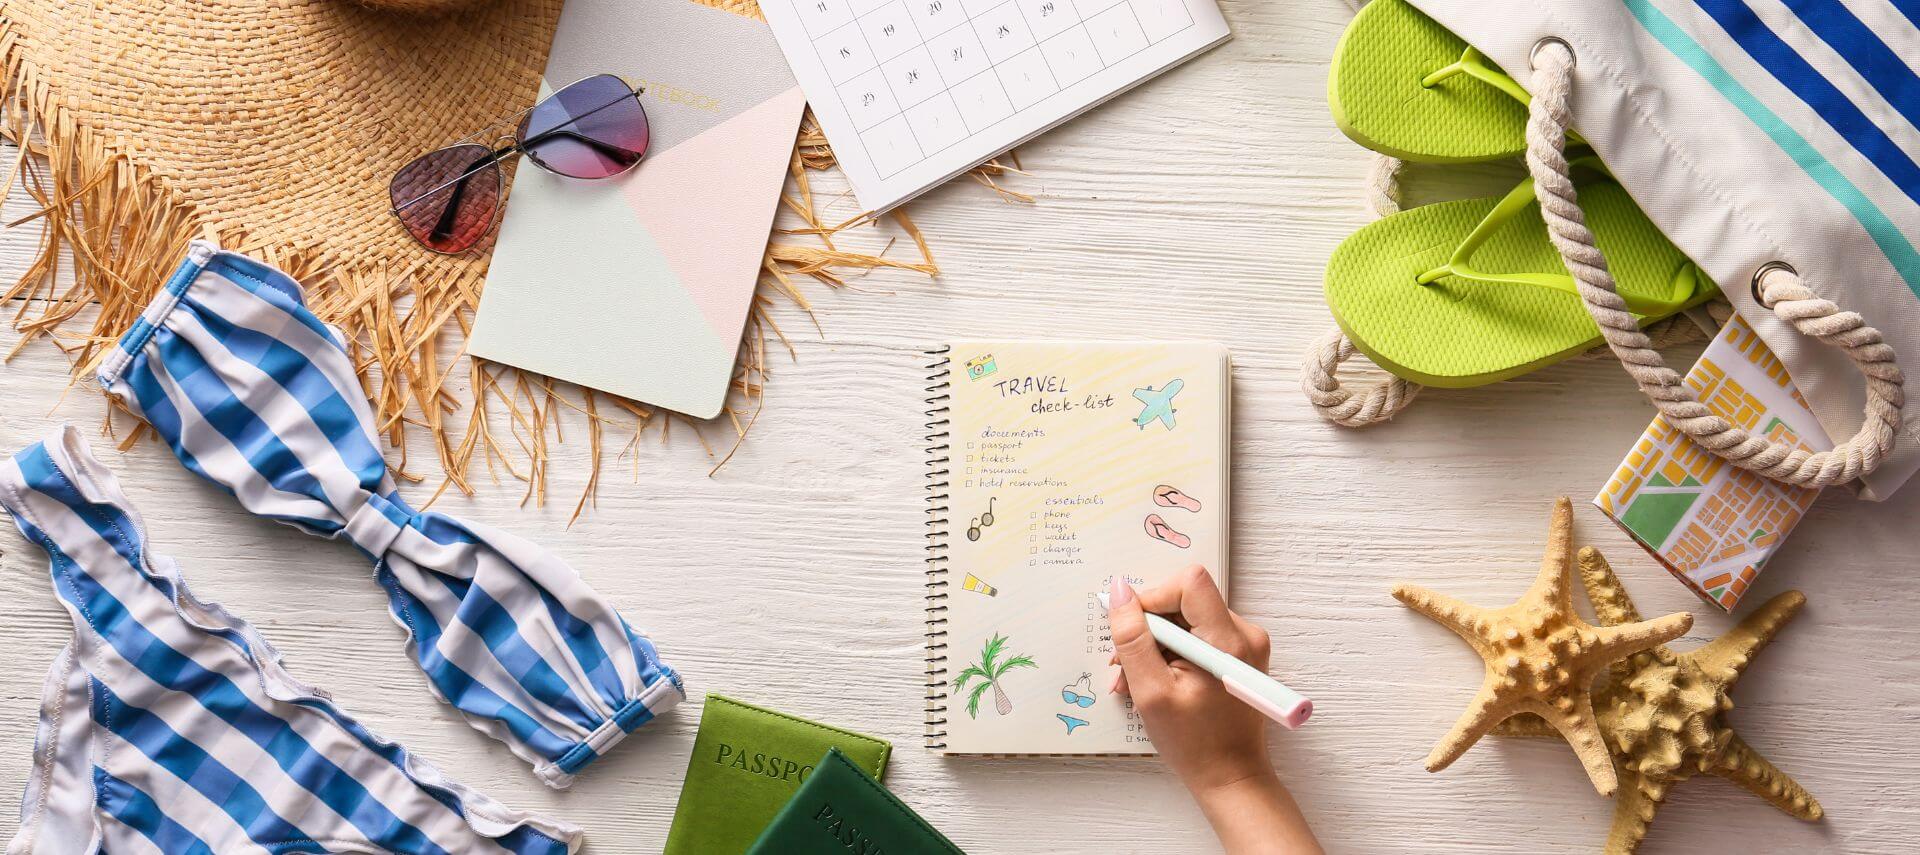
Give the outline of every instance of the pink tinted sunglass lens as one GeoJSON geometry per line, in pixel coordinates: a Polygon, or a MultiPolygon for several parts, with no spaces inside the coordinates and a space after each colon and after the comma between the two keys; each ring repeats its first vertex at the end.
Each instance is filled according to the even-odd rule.
{"type": "Polygon", "coordinates": [[[647,116],[636,94],[619,76],[598,75],[573,83],[533,107],[519,125],[517,139],[528,156],[539,165],[555,173],[574,178],[595,179],[611,177],[633,167],[645,153],[650,137],[647,116]]]}
{"type": "Polygon", "coordinates": [[[469,249],[490,231],[501,200],[503,181],[498,163],[488,148],[477,144],[462,144],[430,152],[405,165],[389,184],[393,210],[408,233],[425,247],[438,252],[455,253],[469,249]]]}

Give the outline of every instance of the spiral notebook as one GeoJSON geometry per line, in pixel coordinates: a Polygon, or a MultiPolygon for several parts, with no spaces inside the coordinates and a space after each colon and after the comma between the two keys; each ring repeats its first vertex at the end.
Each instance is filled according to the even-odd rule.
{"type": "Polygon", "coordinates": [[[1149,754],[1155,750],[1129,701],[1110,694],[1112,637],[1097,596],[1116,572],[1137,586],[1156,584],[1193,564],[1206,566],[1225,591],[1227,581],[1232,363],[1227,349],[1211,342],[1123,343],[963,341],[933,352],[930,398],[929,497],[932,523],[927,572],[927,748],[948,755],[1046,755],[1149,754]]]}

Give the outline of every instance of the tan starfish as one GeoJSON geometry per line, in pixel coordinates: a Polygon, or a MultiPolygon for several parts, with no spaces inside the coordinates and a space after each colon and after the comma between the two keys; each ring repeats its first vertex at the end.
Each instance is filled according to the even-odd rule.
{"type": "MultiPolygon", "coordinates": [[[[1815,798],[1745,743],[1723,719],[1734,704],[1728,695],[1751,660],[1805,604],[1804,594],[1789,590],[1766,602],[1733,629],[1705,646],[1681,654],[1662,644],[1614,666],[1595,699],[1601,734],[1616,758],[1622,785],[1606,847],[1606,853],[1634,853],[1673,785],[1704,772],[1723,777],[1751,791],[1793,816],[1810,821],[1822,818],[1823,810],[1815,798]]],[[[1578,554],[1581,576],[1601,624],[1629,624],[1639,620],[1639,613],[1601,552],[1588,546],[1578,554]]],[[[1496,731],[1504,735],[1551,736],[1554,732],[1542,718],[1516,716],[1496,731]]]]}
{"type": "Polygon", "coordinates": [[[1445,768],[1500,722],[1519,713],[1535,713],[1571,744],[1599,793],[1612,796],[1617,784],[1615,769],[1597,725],[1591,690],[1595,677],[1609,664],[1679,636],[1692,626],[1691,614],[1679,613],[1651,621],[1604,627],[1590,626],[1574,612],[1571,601],[1571,502],[1563,496],[1556,501],[1551,518],[1549,541],[1538,577],[1519,601],[1498,609],[1485,609],[1411,585],[1397,584],[1392,594],[1405,604],[1456,632],[1480,654],[1485,664],[1483,684],[1466,711],[1426,758],[1426,769],[1436,772],[1445,768]]]}

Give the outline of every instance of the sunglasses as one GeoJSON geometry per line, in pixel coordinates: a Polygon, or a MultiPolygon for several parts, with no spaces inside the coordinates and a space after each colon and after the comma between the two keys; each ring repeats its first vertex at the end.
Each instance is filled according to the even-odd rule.
{"type": "Polygon", "coordinates": [[[514,133],[499,147],[464,141],[420,156],[396,172],[390,183],[391,210],[407,233],[428,250],[446,254],[463,253],[496,227],[504,189],[501,163],[520,154],[544,170],[575,179],[606,179],[623,173],[640,163],[650,139],[647,116],[639,98],[643,90],[612,74],[600,74],[572,83],[518,115],[514,133]]]}
{"type": "Polygon", "coordinates": [[[982,529],[994,525],[995,517],[992,508],[997,497],[990,497],[988,510],[980,516],[973,518],[972,522],[967,530],[966,536],[969,541],[978,541],[982,535],[982,529]]]}

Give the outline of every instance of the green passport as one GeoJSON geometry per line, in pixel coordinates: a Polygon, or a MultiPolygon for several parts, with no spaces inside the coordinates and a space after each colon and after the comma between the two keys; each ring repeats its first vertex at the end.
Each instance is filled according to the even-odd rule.
{"type": "Polygon", "coordinates": [[[839,749],[852,764],[875,778],[882,773],[892,749],[888,742],[744,703],[713,693],[705,698],[701,721],[664,851],[665,855],[741,855],[807,779],[816,772],[815,762],[831,749],[839,749]]]}
{"type": "Polygon", "coordinates": [[[763,831],[749,853],[753,855],[911,855],[918,853],[963,853],[839,750],[829,750],[784,808],[763,831]]]}

